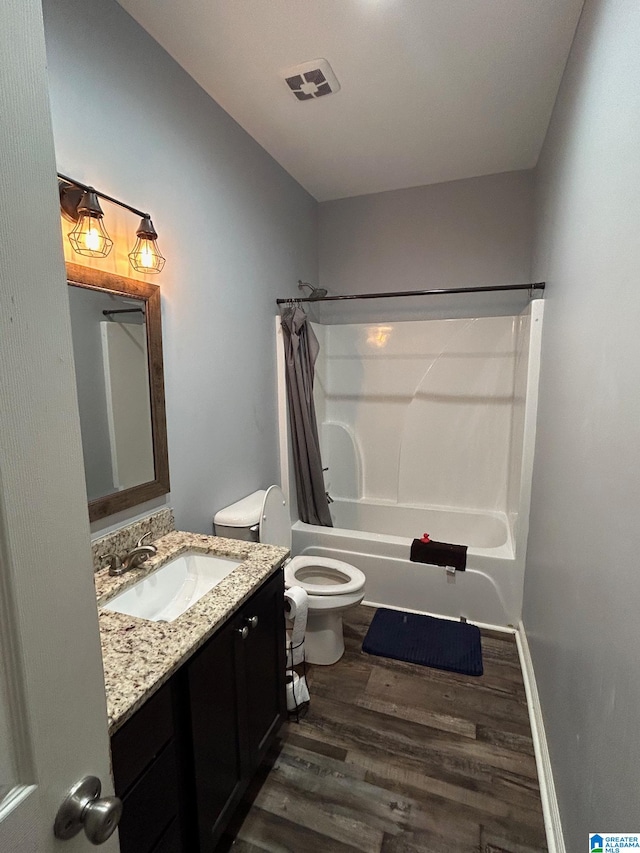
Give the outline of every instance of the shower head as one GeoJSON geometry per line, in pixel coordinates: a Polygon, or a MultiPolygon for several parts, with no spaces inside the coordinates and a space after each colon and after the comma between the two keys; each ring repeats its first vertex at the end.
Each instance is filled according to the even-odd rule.
{"type": "Polygon", "coordinates": [[[310,293],[308,297],[311,300],[318,300],[322,299],[327,296],[327,290],[323,288],[315,287],[309,283],[298,280],[298,287],[301,291],[305,287],[310,288],[310,293]]]}

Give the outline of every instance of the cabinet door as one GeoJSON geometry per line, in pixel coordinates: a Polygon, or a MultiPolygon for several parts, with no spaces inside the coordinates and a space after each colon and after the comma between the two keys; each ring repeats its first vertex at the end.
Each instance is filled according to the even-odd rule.
{"type": "Polygon", "coordinates": [[[119,827],[120,846],[122,853],[150,853],[171,824],[173,836],[177,840],[171,844],[173,853],[190,849],[183,841],[181,836],[185,823],[182,819],[185,780],[180,772],[173,712],[173,679],[151,697],[113,737],[111,742],[112,764],[116,794],[122,798],[124,807],[119,827]]]}
{"type": "MultiPolygon", "coordinates": [[[[157,759],[123,799],[123,812],[120,824],[120,841],[121,853],[151,853],[170,825],[174,824],[179,832],[178,809],[179,790],[177,762],[174,742],[171,741],[157,759]]],[[[183,849],[180,842],[174,849],[174,853],[183,849]]]]}
{"type": "Polygon", "coordinates": [[[235,617],[210,640],[188,665],[188,679],[197,819],[201,853],[211,853],[241,793],[243,777],[238,726],[238,705],[237,660],[240,638],[238,633],[239,617],[235,617]]]}
{"type": "Polygon", "coordinates": [[[285,673],[284,574],[280,570],[252,598],[243,608],[241,614],[245,624],[250,628],[247,638],[241,643],[245,676],[243,685],[245,694],[242,719],[245,771],[248,776],[253,774],[286,716],[285,673]],[[250,626],[257,617],[255,627],[250,626]]]}
{"type": "Polygon", "coordinates": [[[116,794],[122,798],[128,793],[133,784],[151,764],[174,736],[174,727],[172,705],[171,684],[165,684],[135,713],[111,739],[112,765],[116,794]]]}

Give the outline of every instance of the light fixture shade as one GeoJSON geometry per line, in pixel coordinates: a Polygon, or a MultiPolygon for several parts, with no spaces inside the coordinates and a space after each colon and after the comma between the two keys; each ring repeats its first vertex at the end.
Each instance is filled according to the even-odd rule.
{"type": "Polygon", "coordinates": [[[157,245],[157,234],[150,218],[146,216],[142,220],[136,233],[138,238],[129,257],[132,268],[139,272],[153,274],[161,272],[165,264],[165,259],[162,255],[157,245]]]}
{"type": "Polygon", "coordinates": [[[83,195],[77,209],[78,219],[76,224],[68,236],[70,243],[76,253],[92,257],[106,257],[111,250],[113,244],[102,222],[103,214],[96,193],[91,191],[86,191],[83,195]]]}

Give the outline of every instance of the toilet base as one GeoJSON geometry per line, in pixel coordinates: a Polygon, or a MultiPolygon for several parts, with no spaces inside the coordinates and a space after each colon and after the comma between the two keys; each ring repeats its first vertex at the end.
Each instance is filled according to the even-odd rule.
{"type": "Polygon", "coordinates": [[[305,636],[305,656],[308,663],[319,665],[330,665],[335,663],[342,657],[345,648],[343,634],[342,611],[321,611],[316,613],[309,612],[309,616],[305,636]]]}

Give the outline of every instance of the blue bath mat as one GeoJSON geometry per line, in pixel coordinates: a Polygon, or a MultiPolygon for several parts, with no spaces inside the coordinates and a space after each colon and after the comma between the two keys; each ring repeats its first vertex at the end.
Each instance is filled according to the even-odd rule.
{"type": "Polygon", "coordinates": [[[480,631],[478,627],[465,623],[439,619],[433,617],[380,608],[374,616],[362,646],[364,652],[374,655],[478,677],[483,674],[483,669],[480,631]]]}

